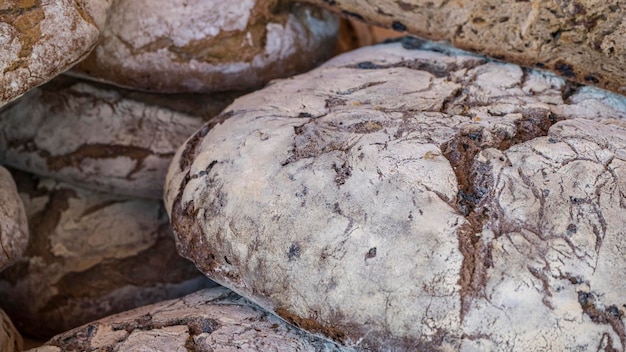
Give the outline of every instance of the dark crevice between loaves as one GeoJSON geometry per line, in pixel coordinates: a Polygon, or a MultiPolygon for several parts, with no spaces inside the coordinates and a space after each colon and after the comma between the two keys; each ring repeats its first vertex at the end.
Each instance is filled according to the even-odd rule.
{"type": "Polygon", "coordinates": [[[461,310],[460,315],[462,320],[469,309],[474,298],[481,297],[487,280],[486,273],[487,269],[492,266],[492,262],[489,245],[479,238],[484,225],[489,219],[491,215],[486,201],[493,190],[493,180],[490,174],[490,165],[475,162],[475,158],[480,151],[489,148],[494,148],[504,151],[517,144],[523,143],[541,136],[546,136],[550,127],[561,119],[549,110],[541,108],[520,108],[521,118],[515,121],[516,133],[512,138],[495,134],[485,128],[473,129],[462,129],[457,136],[445,144],[441,148],[443,156],[448,159],[455,172],[459,188],[455,205],[459,213],[465,217],[468,223],[460,228],[458,232],[459,248],[464,258],[461,266],[459,283],[461,287],[461,310]],[[485,138],[485,134],[492,134],[491,138],[485,138]]]}

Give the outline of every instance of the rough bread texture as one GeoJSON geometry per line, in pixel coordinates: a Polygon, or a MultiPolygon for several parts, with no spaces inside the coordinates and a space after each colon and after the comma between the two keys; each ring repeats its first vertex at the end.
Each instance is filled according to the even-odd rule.
{"type": "Polygon", "coordinates": [[[76,67],[83,74],[115,84],[138,89],[161,92],[209,92],[246,89],[259,86],[277,77],[286,77],[306,70],[324,61],[332,55],[338,28],[338,20],[327,12],[307,5],[295,4],[280,0],[248,0],[234,1],[208,0],[163,0],[159,1],[135,0],[121,0],[112,7],[101,42],[91,55],[76,67]]]}
{"type": "Polygon", "coordinates": [[[16,260],[20,258],[27,246],[29,233],[25,211],[12,177],[8,170],[0,166],[0,260],[0,271],[13,264],[16,260]]]}
{"type": "Polygon", "coordinates": [[[302,0],[328,9],[335,12],[370,23],[410,33],[427,39],[451,41],[454,46],[525,66],[548,69],[566,78],[581,83],[599,86],[626,95],[626,22],[622,21],[626,14],[626,1],[620,0],[543,0],[529,1],[509,0],[503,1],[481,0],[434,1],[428,0],[382,0],[378,1],[360,0],[302,0]]]}
{"type": "Polygon", "coordinates": [[[12,101],[30,89],[43,83],[69,68],[85,57],[97,43],[100,31],[106,19],[107,10],[111,4],[111,0],[3,0],[0,4],[0,71],[0,106],[12,101]]]}
{"type": "Polygon", "coordinates": [[[23,340],[21,336],[5,312],[0,309],[0,350],[4,352],[18,352],[23,351],[23,340]]]}
{"type": "Polygon", "coordinates": [[[307,74],[281,81],[239,99],[224,112],[225,122],[203,127],[178,150],[168,174],[165,199],[181,254],[193,260],[205,274],[295,325],[361,351],[491,351],[624,350],[626,343],[625,322],[626,260],[622,252],[626,245],[626,164],[626,99],[594,88],[577,88],[550,74],[501,63],[407,38],[403,42],[360,49],[336,58],[307,74]]]}
{"type": "Polygon", "coordinates": [[[235,94],[167,96],[118,90],[60,77],[45,85],[30,92],[18,101],[0,110],[0,132],[4,137],[0,139],[0,161],[16,168],[70,182],[91,189],[125,195],[161,199],[167,168],[177,148],[202,125],[203,120],[215,116],[234,99],[235,94]]]}
{"type": "Polygon", "coordinates": [[[182,298],[143,307],[99,320],[56,336],[41,347],[30,350],[31,352],[90,351],[178,351],[184,352],[197,351],[239,351],[246,352],[265,351],[338,352],[343,350],[333,343],[320,339],[294,328],[250,302],[222,287],[199,291],[182,298]]]}
{"type": "Polygon", "coordinates": [[[99,318],[139,306],[177,297],[193,292],[212,283],[198,272],[191,263],[178,255],[164,209],[159,201],[125,199],[105,194],[92,192],[47,179],[38,179],[16,171],[16,181],[27,212],[31,236],[24,258],[0,274],[0,304],[11,317],[19,330],[28,335],[43,339],[99,318]]]}

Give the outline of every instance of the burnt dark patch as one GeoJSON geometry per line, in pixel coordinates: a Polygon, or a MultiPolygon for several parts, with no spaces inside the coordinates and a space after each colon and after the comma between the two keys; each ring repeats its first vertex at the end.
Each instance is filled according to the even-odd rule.
{"type": "Polygon", "coordinates": [[[592,75],[586,75],[584,78],[585,82],[595,84],[599,83],[600,81],[599,79],[592,75]]]}
{"type": "Polygon", "coordinates": [[[346,180],[351,177],[352,173],[352,167],[347,163],[349,162],[345,161],[340,166],[335,163],[334,162],[332,167],[336,174],[335,178],[335,182],[337,186],[341,186],[341,185],[345,184],[346,180]]]}
{"type": "Polygon", "coordinates": [[[291,261],[296,259],[300,257],[301,251],[301,249],[298,243],[294,243],[289,247],[288,254],[288,260],[291,261]]]}
{"type": "Polygon", "coordinates": [[[302,112],[298,114],[298,117],[301,118],[311,118],[314,116],[311,114],[306,112],[302,112]]]}
{"type": "Polygon", "coordinates": [[[371,247],[365,255],[365,260],[375,258],[377,254],[377,248],[375,247],[371,247]]]}
{"type": "Polygon", "coordinates": [[[557,72],[564,77],[569,78],[576,77],[576,75],[574,71],[572,66],[562,61],[559,61],[555,63],[554,67],[557,72]]]}
{"type": "Polygon", "coordinates": [[[357,65],[353,65],[354,68],[361,69],[379,69],[384,68],[384,66],[376,64],[370,61],[364,61],[366,62],[362,62],[355,64],[357,65]]]}
{"type": "Polygon", "coordinates": [[[393,21],[392,24],[392,29],[399,32],[405,32],[407,29],[405,25],[398,21],[393,21]]]}
{"type": "Polygon", "coordinates": [[[570,224],[567,226],[566,233],[568,236],[572,236],[572,235],[577,233],[577,226],[574,224],[570,224]]]}

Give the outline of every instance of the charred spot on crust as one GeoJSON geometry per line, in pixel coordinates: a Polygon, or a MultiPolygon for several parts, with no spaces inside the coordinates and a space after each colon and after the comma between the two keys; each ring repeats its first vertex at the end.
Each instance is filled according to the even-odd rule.
{"type": "Polygon", "coordinates": [[[301,251],[300,247],[298,243],[295,243],[291,245],[288,251],[288,257],[289,261],[291,261],[300,257],[301,251]]]}
{"type": "Polygon", "coordinates": [[[393,21],[392,24],[392,29],[399,32],[405,32],[407,28],[405,28],[407,27],[400,22],[398,21],[393,21]]]}
{"type": "Polygon", "coordinates": [[[572,66],[562,61],[558,61],[554,66],[556,71],[561,75],[568,78],[575,77],[576,75],[574,71],[572,66]]]}

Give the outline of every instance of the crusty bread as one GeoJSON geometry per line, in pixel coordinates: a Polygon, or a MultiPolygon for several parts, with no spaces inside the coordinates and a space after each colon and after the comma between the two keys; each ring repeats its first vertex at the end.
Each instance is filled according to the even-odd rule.
{"type": "Polygon", "coordinates": [[[267,351],[298,352],[343,352],[341,348],[328,341],[310,335],[293,327],[226,288],[218,287],[199,291],[179,299],[161,302],[104,318],[56,336],[43,346],[29,352],[96,351],[219,351],[263,352],[267,351]]]}
{"type": "Polygon", "coordinates": [[[312,6],[275,0],[249,0],[233,1],[211,0],[198,1],[176,0],[120,0],[111,8],[101,42],[87,59],[79,64],[75,73],[121,86],[148,91],[173,93],[192,92],[210,92],[252,88],[261,85],[274,78],[285,77],[308,69],[324,61],[332,55],[338,27],[338,19],[327,12],[312,6]]]}
{"type": "Polygon", "coordinates": [[[551,74],[500,62],[411,39],[398,43],[366,47],[342,55],[303,75],[280,81],[238,99],[223,112],[224,123],[207,125],[187,140],[174,158],[167,175],[165,200],[181,252],[210,277],[296,325],[362,351],[556,351],[623,350],[626,345],[624,294],[626,290],[626,224],[624,194],[626,187],[626,97],[590,87],[579,87],[551,74]]]}
{"type": "Polygon", "coordinates": [[[322,6],[337,13],[370,23],[410,33],[430,40],[447,40],[457,47],[525,66],[551,70],[568,79],[581,83],[599,86],[626,95],[626,23],[622,20],[626,14],[626,0],[587,0],[583,1],[553,0],[521,1],[517,0],[459,0],[455,1],[407,0],[402,1],[388,0],[369,1],[361,0],[299,0],[322,6]]]}
{"type": "Polygon", "coordinates": [[[106,13],[112,0],[51,0],[31,1],[3,0],[0,4],[0,106],[15,99],[30,89],[45,82],[74,65],[88,54],[97,43],[101,29],[106,19],[106,13]]]}
{"type": "Polygon", "coordinates": [[[43,339],[107,315],[168,299],[176,298],[214,284],[199,273],[192,264],[177,254],[174,241],[161,202],[153,200],[129,199],[83,189],[50,179],[42,179],[20,172],[13,172],[27,214],[30,231],[30,242],[23,258],[0,274],[0,304],[21,332],[30,336],[43,339]]]}

